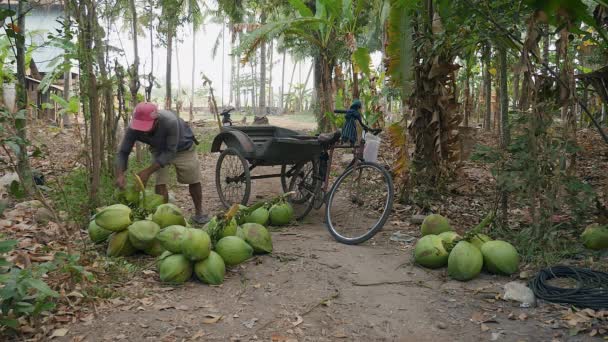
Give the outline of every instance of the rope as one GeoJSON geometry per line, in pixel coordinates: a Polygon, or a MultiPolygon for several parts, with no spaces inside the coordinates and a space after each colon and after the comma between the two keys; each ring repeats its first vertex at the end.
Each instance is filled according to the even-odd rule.
{"type": "Polygon", "coordinates": [[[583,268],[564,266],[554,266],[540,271],[535,278],[530,281],[529,286],[537,297],[550,302],[573,305],[582,308],[590,308],[595,310],[604,309],[608,309],[608,273],[583,268]],[[546,283],[551,279],[558,279],[556,278],[572,279],[576,281],[576,288],[562,288],[553,286],[546,283]]]}

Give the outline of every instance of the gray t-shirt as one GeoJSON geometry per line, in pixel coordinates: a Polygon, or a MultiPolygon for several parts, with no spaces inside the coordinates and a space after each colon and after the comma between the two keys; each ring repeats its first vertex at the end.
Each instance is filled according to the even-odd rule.
{"type": "Polygon", "coordinates": [[[163,167],[169,163],[174,159],[177,152],[184,151],[190,149],[195,141],[194,135],[187,123],[172,112],[167,110],[158,110],[159,116],[157,119],[156,128],[151,132],[143,132],[127,128],[126,132],[120,145],[116,159],[117,166],[123,171],[127,169],[128,158],[136,141],[150,145],[154,156],[155,162],[163,167]]]}

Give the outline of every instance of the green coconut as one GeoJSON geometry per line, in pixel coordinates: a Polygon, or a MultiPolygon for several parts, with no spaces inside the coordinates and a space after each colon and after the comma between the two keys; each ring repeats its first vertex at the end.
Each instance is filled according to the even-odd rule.
{"type": "Polygon", "coordinates": [[[492,240],[490,237],[484,234],[476,234],[468,241],[472,244],[478,249],[481,250],[482,245],[487,242],[492,240]]]}
{"type": "Polygon", "coordinates": [[[462,239],[462,237],[457,233],[453,231],[448,231],[442,233],[438,235],[444,242],[446,244],[452,245],[456,243],[458,241],[462,239]]]}
{"type": "Polygon", "coordinates": [[[178,284],[183,283],[190,279],[192,275],[193,269],[192,264],[184,255],[180,254],[173,254],[162,258],[159,264],[159,271],[160,279],[162,282],[178,284]]]}
{"type": "Polygon", "coordinates": [[[217,219],[214,215],[210,220],[210,221],[205,224],[202,229],[207,232],[209,233],[209,231],[215,229],[216,226],[217,228],[218,221],[217,223],[217,219]]]}
{"type": "Polygon", "coordinates": [[[587,227],[581,235],[581,239],[585,247],[592,250],[597,250],[608,249],[608,226],[600,226],[597,224],[592,224],[587,227]]]}
{"type": "Polygon", "coordinates": [[[196,262],[194,266],[194,272],[198,279],[203,282],[209,284],[214,285],[218,285],[223,283],[225,272],[225,264],[222,258],[217,252],[211,251],[209,255],[206,259],[196,262]]]}
{"type": "Polygon", "coordinates": [[[159,241],[155,239],[147,248],[143,249],[143,252],[148,255],[153,256],[160,256],[165,250],[161,245],[159,241]]]}
{"type": "Polygon", "coordinates": [[[438,235],[444,232],[452,230],[448,220],[444,217],[438,214],[431,214],[425,218],[421,226],[421,230],[422,236],[431,235],[429,234],[438,235]]]}
{"type": "Polygon", "coordinates": [[[116,204],[106,207],[100,212],[95,215],[95,223],[102,228],[110,231],[117,232],[125,230],[132,222],[132,213],[131,209],[127,206],[122,204],[116,204]]]}
{"type": "Polygon", "coordinates": [[[142,220],[135,222],[128,227],[129,239],[132,245],[139,250],[143,250],[151,246],[155,240],[156,236],[160,232],[160,227],[155,222],[147,220],[142,220]]]}
{"type": "Polygon", "coordinates": [[[185,232],[182,237],[181,247],[182,253],[188,259],[193,261],[197,261],[202,260],[208,257],[211,250],[211,240],[208,234],[204,231],[199,229],[191,228],[187,228],[185,232]]]}
{"type": "Polygon", "coordinates": [[[162,195],[154,193],[153,191],[147,190],[145,192],[145,198],[142,193],[140,204],[141,202],[140,206],[149,212],[155,212],[160,205],[164,204],[164,198],[162,195]]]}
{"type": "Polygon", "coordinates": [[[237,217],[237,224],[240,225],[246,222],[245,221],[246,216],[241,214],[243,212],[249,208],[245,205],[239,204],[239,209],[238,209],[236,217],[237,217]]]}
{"type": "Polygon", "coordinates": [[[215,248],[216,252],[221,256],[224,261],[226,265],[231,266],[237,265],[247,260],[252,257],[253,253],[253,248],[242,239],[238,237],[234,236],[228,236],[219,240],[215,248]]]}
{"type": "Polygon", "coordinates": [[[472,244],[466,241],[459,241],[449,254],[448,261],[448,275],[454,279],[461,281],[467,281],[476,277],[480,273],[483,266],[483,257],[480,251],[472,244]]]}
{"type": "Polygon", "coordinates": [[[290,223],[293,218],[293,209],[291,205],[287,202],[278,203],[273,205],[270,209],[269,213],[269,217],[271,225],[278,226],[282,226],[290,223]]]}
{"type": "Polygon", "coordinates": [[[181,247],[182,239],[186,232],[187,228],[183,226],[177,225],[173,225],[162,229],[160,231],[157,235],[156,238],[164,249],[173,253],[182,253],[181,247]]]}
{"type": "Polygon", "coordinates": [[[102,228],[95,223],[95,220],[92,220],[89,224],[87,229],[90,239],[95,243],[100,243],[105,242],[108,238],[113,232],[102,228]]]}
{"type": "Polygon", "coordinates": [[[127,230],[119,232],[114,233],[110,236],[107,251],[107,256],[111,257],[128,256],[132,255],[138,250],[130,243],[127,230]]]}
{"type": "Polygon", "coordinates": [[[510,275],[514,273],[518,270],[520,258],[516,249],[508,242],[497,240],[489,241],[483,244],[481,248],[481,252],[483,256],[485,268],[492,273],[510,275]]]}
{"type": "Polygon", "coordinates": [[[236,236],[244,240],[245,240],[244,230],[243,230],[242,226],[238,226],[236,231],[235,236],[236,236]]]}
{"type": "Polygon", "coordinates": [[[271,253],[273,248],[271,236],[267,229],[263,226],[259,224],[253,223],[246,223],[241,226],[242,231],[241,234],[245,241],[253,248],[254,252],[259,253],[271,253]]]}
{"type": "Polygon", "coordinates": [[[236,219],[232,218],[224,227],[222,231],[221,237],[232,236],[234,236],[236,233],[238,225],[236,219]]]}
{"type": "Polygon", "coordinates": [[[171,255],[173,255],[174,254],[170,252],[165,250],[160,254],[156,260],[156,265],[158,270],[160,269],[160,265],[162,261],[166,258],[171,255]]]}
{"type": "Polygon", "coordinates": [[[251,212],[245,219],[245,223],[256,223],[264,226],[268,223],[269,217],[269,213],[267,209],[263,207],[260,207],[251,212]]]}
{"type": "Polygon", "coordinates": [[[152,217],[152,220],[158,224],[162,228],[174,225],[186,226],[186,221],[181,210],[175,205],[170,203],[166,203],[158,206],[155,212],[152,217]]]}
{"type": "Polygon", "coordinates": [[[436,235],[426,235],[419,239],[414,250],[414,259],[416,263],[428,268],[439,268],[445,266],[448,260],[448,253],[443,244],[442,238],[436,235]]]}

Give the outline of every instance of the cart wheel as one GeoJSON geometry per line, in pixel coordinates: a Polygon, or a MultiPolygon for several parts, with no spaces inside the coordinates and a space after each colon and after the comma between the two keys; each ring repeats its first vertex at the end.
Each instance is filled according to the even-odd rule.
{"type": "Polygon", "coordinates": [[[296,220],[301,220],[311,211],[314,205],[316,196],[320,191],[321,185],[318,174],[318,162],[314,160],[298,166],[290,180],[289,190],[296,193],[289,197],[289,201],[294,209],[294,215],[296,220]]]}
{"type": "Polygon", "coordinates": [[[283,164],[281,167],[281,184],[283,193],[289,192],[288,191],[290,183],[290,177],[287,177],[286,172],[287,174],[288,169],[288,165],[283,164]]]}
{"type": "Polygon", "coordinates": [[[216,188],[221,202],[227,208],[236,203],[246,205],[250,196],[251,184],[250,173],[248,164],[244,157],[236,150],[232,148],[226,148],[219,156],[216,166],[216,188]]]}

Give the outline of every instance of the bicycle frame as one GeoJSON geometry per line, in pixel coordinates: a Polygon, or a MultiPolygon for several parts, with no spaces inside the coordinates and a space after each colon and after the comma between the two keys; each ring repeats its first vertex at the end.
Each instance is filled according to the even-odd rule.
{"type": "Polygon", "coordinates": [[[328,192],[327,191],[329,186],[329,181],[331,166],[332,166],[334,150],[337,149],[343,149],[352,148],[353,154],[353,159],[345,169],[341,172],[344,172],[350,168],[356,166],[363,158],[363,153],[365,146],[365,139],[362,139],[359,145],[343,145],[335,144],[329,147],[328,154],[327,169],[324,176],[323,183],[321,189],[324,194],[328,192]]]}

